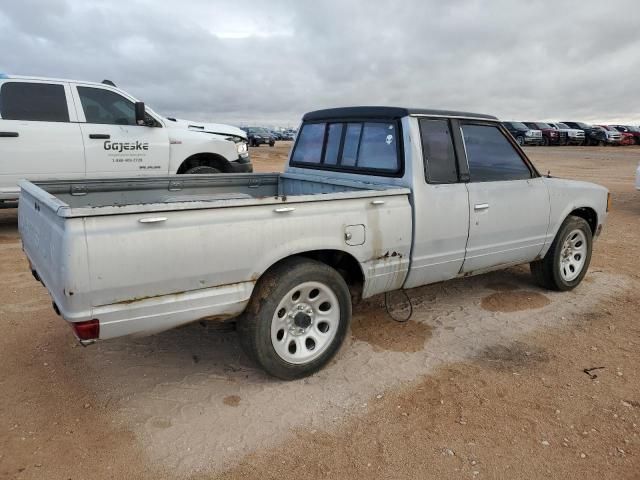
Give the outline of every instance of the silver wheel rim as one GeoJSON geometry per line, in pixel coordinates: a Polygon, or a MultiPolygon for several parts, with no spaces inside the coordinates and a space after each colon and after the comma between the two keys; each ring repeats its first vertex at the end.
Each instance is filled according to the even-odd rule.
{"type": "Polygon", "coordinates": [[[562,246],[560,258],[560,274],[564,281],[570,282],[574,280],[579,276],[583,269],[586,261],[587,253],[587,241],[586,236],[583,231],[579,229],[575,229],[568,234],[562,246]]]}
{"type": "Polygon", "coordinates": [[[271,326],[271,336],[272,344],[278,356],[288,363],[297,364],[304,364],[314,360],[327,350],[336,336],[340,320],[340,308],[337,297],[329,287],[319,282],[305,282],[291,289],[281,300],[273,315],[271,326]]]}

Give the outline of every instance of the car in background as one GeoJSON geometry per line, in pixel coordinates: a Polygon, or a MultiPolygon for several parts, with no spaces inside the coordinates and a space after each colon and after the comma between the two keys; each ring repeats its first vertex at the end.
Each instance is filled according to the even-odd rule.
{"type": "Polygon", "coordinates": [[[273,137],[276,141],[279,141],[284,140],[282,132],[274,130],[270,130],[270,132],[273,137]]]}
{"type": "Polygon", "coordinates": [[[605,125],[598,125],[595,127],[602,129],[605,135],[599,139],[598,144],[599,146],[614,145],[621,145],[623,140],[623,134],[613,127],[605,125]]]}
{"type": "Polygon", "coordinates": [[[295,140],[297,132],[296,131],[296,130],[291,129],[289,130],[285,130],[283,133],[283,140],[290,141],[291,141],[295,140]]]}
{"type": "Polygon", "coordinates": [[[572,145],[580,145],[584,144],[585,138],[585,134],[584,130],[572,128],[565,124],[560,122],[556,123],[547,122],[549,125],[559,131],[567,133],[567,144],[572,145]]]}
{"type": "Polygon", "coordinates": [[[567,121],[562,121],[558,123],[566,125],[570,128],[583,130],[585,134],[585,140],[584,145],[598,145],[600,134],[597,128],[592,125],[583,122],[567,121]]]}
{"type": "Polygon", "coordinates": [[[639,127],[624,125],[613,125],[614,128],[623,134],[631,134],[633,137],[635,145],[640,145],[640,129],[639,127]]]}
{"type": "Polygon", "coordinates": [[[524,124],[520,122],[510,121],[504,121],[502,124],[516,140],[518,144],[522,146],[529,145],[542,145],[544,142],[542,132],[539,130],[535,130],[528,127],[524,124]]]}
{"type": "Polygon", "coordinates": [[[559,131],[552,127],[546,123],[542,122],[521,122],[528,127],[532,129],[536,129],[542,131],[543,139],[543,145],[547,146],[550,145],[566,145],[567,143],[568,136],[567,132],[559,131]]]}
{"type": "Polygon", "coordinates": [[[250,147],[258,147],[263,144],[266,144],[272,147],[275,145],[275,139],[271,133],[266,128],[260,127],[245,127],[244,130],[247,134],[250,147]]]}

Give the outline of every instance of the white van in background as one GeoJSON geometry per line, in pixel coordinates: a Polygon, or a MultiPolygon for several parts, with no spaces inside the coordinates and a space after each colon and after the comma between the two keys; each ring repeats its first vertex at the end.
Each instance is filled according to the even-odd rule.
{"type": "Polygon", "coordinates": [[[246,132],[229,125],[209,124],[162,117],[108,81],[98,83],[42,78],[0,75],[0,202],[19,199],[19,180],[43,180],[178,174],[252,172],[253,168],[249,157],[246,132]]]}

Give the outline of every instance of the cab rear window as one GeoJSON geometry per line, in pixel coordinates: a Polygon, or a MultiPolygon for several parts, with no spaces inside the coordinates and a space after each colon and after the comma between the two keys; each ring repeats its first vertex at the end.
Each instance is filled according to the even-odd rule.
{"type": "Polygon", "coordinates": [[[398,126],[396,121],[364,121],[362,122],[333,122],[311,123],[304,124],[301,129],[292,156],[291,164],[311,168],[334,170],[341,170],[362,173],[368,172],[384,175],[397,175],[401,170],[398,139],[398,126]]]}

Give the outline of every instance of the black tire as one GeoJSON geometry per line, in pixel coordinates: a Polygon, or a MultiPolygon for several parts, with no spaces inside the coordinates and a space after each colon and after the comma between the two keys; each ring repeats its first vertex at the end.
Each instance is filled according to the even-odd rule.
{"type": "Polygon", "coordinates": [[[293,257],[283,261],[265,273],[258,281],[245,312],[238,321],[237,328],[241,344],[247,355],[263,368],[267,373],[284,380],[292,380],[310,375],[319,370],[330,361],[342,345],[350,326],[352,310],[350,293],[346,283],[340,274],[332,268],[322,263],[301,257],[293,257]],[[306,282],[319,282],[330,289],[338,300],[340,311],[336,333],[321,355],[305,363],[296,364],[285,361],[276,351],[272,342],[271,326],[279,304],[291,290],[306,282]]]}
{"type": "Polygon", "coordinates": [[[525,145],[525,140],[523,136],[518,136],[517,135],[516,140],[518,144],[518,145],[523,146],[525,145]]]}
{"type": "Polygon", "coordinates": [[[270,147],[274,147],[275,146],[275,142],[270,142],[269,145],[270,147]]]}
{"type": "Polygon", "coordinates": [[[220,170],[210,166],[197,166],[192,168],[185,172],[185,174],[217,174],[221,173],[220,170]]]}
{"type": "Polygon", "coordinates": [[[549,146],[550,144],[549,138],[547,137],[543,137],[543,146],[549,146]]]}
{"type": "Polygon", "coordinates": [[[551,290],[562,291],[572,290],[582,281],[587,272],[590,263],[592,252],[592,232],[590,226],[583,218],[575,216],[568,216],[561,226],[554,240],[544,258],[530,263],[530,268],[534,278],[541,287],[551,290]],[[570,233],[576,230],[581,230],[586,238],[587,248],[584,263],[579,274],[575,279],[568,281],[562,277],[560,263],[561,257],[563,253],[562,248],[570,233]]]}

